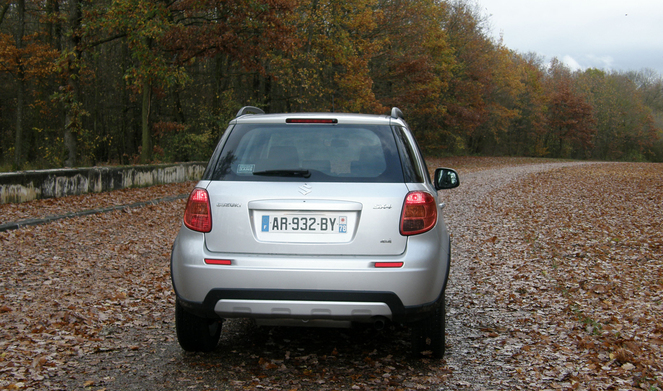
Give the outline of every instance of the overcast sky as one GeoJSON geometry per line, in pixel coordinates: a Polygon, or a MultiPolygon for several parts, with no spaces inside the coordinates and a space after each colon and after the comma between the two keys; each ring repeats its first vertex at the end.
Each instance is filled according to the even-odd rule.
{"type": "Polygon", "coordinates": [[[546,57],[547,62],[555,56],[573,69],[595,68],[620,71],[639,70],[650,67],[663,76],[663,0],[477,0],[484,14],[488,16],[493,35],[498,38],[502,33],[504,44],[509,48],[522,53],[535,52],[546,57]]]}

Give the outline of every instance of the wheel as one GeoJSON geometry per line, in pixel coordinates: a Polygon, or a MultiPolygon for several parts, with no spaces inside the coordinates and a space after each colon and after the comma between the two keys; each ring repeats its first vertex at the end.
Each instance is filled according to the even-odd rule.
{"type": "Polygon", "coordinates": [[[414,357],[419,357],[423,355],[430,355],[435,358],[442,358],[445,351],[445,314],[446,316],[444,296],[441,303],[428,317],[421,320],[412,325],[411,333],[412,339],[412,349],[414,357]]]}
{"type": "Polygon", "coordinates": [[[218,319],[208,319],[196,316],[186,311],[177,299],[175,312],[177,337],[180,345],[185,351],[196,352],[212,352],[216,347],[219,340],[222,327],[222,320],[218,319]]]}

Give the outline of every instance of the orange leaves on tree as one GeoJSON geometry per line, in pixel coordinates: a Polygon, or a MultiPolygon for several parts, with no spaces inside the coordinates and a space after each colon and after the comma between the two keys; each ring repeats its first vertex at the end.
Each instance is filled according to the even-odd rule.
{"type": "Polygon", "coordinates": [[[286,50],[292,46],[291,30],[284,22],[296,3],[292,0],[261,0],[248,2],[240,0],[185,0],[173,4],[168,11],[175,21],[163,37],[162,43],[167,50],[174,53],[178,62],[183,63],[197,57],[211,57],[221,54],[230,55],[245,67],[251,69],[261,68],[260,62],[256,61],[265,52],[273,50],[286,50]]]}
{"type": "Polygon", "coordinates": [[[13,37],[7,34],[0,33],[0,72],[7,72],[17,77],[21,77],[26,80],[38,80],[46,78],[55,72],[55,59],[57,58],[58,52],[49,45],[38,41],[38,33],[23,38],[24,43],[22,48],[18,48],[13,37]]]}
{"type": "Polygon", "coordinates": [[[380,28],[384,42],[382,52],[373,62],[372,74],[376,82],[375,90],[380,100],[389,106],[398,106],[407,113],[407,117],[423,147],[429,149],[441,145],[440,136],[447,135],[441,120],[447,113],[442,97],[447,88],[451,76],[450,71],[454,61],[446,32],[441,29],[447,5],[439,2],[429,1],[407,2],[389,1],[383,3],[384,18],[380,22],[380,28]]]}
{"type": "Polygon", "coordinates": [[[552,130],[552,134],[555,135],[555,142],[551,144],[556,156],[569,157],[578,157],[582,158],[589,157],[591,150],[593,137],[596,132],[594,125],[595,121],[593,117],[592,108],[582,97],[572,91],[568,82],[561,82],[552,95],[549,107],[548,123],[552,130]]]}

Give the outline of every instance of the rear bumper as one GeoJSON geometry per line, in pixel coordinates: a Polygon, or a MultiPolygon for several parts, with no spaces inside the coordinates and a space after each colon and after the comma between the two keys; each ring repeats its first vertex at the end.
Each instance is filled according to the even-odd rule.
{"type": "Polygon", "coordinates": [[[185,309],[202,317],[215,318],[249,318],[262,319],[266,318],[283,319],[318,319],[341,320],[360,322],[370,322],[377,318],[385,318],[395,322],[403,323],[415,321],[424,317],[445,299],[442,292],[436,300],[421,306],[405,307],[396,294],[392,292],[323,291],[283,290],[254,290],[212,289],[202,303],[187,301],[178,295],[178,299],[185,309]]]}
{"type": "Polygon", "coordinates": [[[401,323],[419,320],[443,301],[449,270],[449,244],[448,237],[439,245],[440,241],[424,237],[435,232],[409,238],[407,249],[402,255],[373,257],[224,254],[206,252],[201,234],[182,229],[175,242],[171,258],[171,272],[174,289],[181,304],[187,310],[200,316],[225,318],[242,317],[261,319],[319,319],[370,322],[376,318],[384,318],[401,323]],[[375,262],[404,262],[401,268],[375,268],[375,262]],[[204,260],[210,258],[231,260],[231,265],[208,265],[204,260]]]}

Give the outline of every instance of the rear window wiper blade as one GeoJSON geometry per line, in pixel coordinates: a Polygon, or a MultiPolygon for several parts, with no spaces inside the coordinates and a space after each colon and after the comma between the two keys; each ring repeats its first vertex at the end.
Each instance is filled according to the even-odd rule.
{"type": "Polygon", "coordinates": [[[271,170],[257,171],[253,172],[253,175],[268,176],[294,177],[300,177],[307,178],[311,176],[310,171],[305,169],[281,169],[277,170],[271,170]]]}

